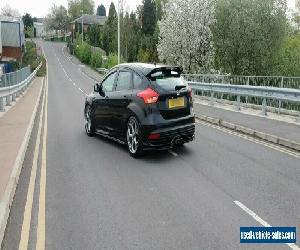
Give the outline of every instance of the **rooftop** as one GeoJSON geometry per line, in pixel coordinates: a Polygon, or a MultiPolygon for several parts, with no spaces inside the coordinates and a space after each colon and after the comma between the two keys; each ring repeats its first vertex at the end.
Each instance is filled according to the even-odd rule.
{"type": "Polygon", "coordinates": [[[91,24],[104,25],[105,21],[106,23],[107,18],[106,16],[90,15],[84,14],[84,15],[72,21],[71,23],[76,23],[74,22],[81,23],[83,18],[83,24],[89,24],[89,25],[91,24]]]}

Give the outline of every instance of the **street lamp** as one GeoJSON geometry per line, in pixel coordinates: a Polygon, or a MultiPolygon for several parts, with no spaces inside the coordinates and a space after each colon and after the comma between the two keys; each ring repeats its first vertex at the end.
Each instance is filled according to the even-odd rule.
{"type": "Polygon", "coordinates": [[[82,16],[81,17],[82,21],[81,19],[82,23],[81,22],[82,26],[82,28],[81,26],[82,30],[82,44],[83,42],[83,8],[81,11],[82,16]]]}
{"type": "Polygon", "coordinates": [[[121,1],[123,0],[118,0],[118,64],[120,64],[120,9],[121,1]]]}

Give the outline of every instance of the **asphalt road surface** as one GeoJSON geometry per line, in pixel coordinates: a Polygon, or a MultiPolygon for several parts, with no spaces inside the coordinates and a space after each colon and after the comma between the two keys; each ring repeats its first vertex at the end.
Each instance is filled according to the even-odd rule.
{"type": "MultiPolygon", "coordinates": [[[[84,130],[83,109],[85,95],[91,92],[94,82],[80,71],[81,67],[72,63],[62,51],[64,44],[58,43],[42,42],[47,58],[49,68],[47,126],[46,175],[41,178],[43,148],[40,148],[29,229],[28,249],[35,249],[40,238],[45,238],[45,244],[38,245],[37,249],[81,249],[288,249],[292,248],[297,249],[296,245],[239,244],[239,231],[241,226],[261,226],[265,223],[275,226],[297,226],[297,239],[300,239],[300,156],[280,148],[241,136],[201,123],[196,124],[196,140],[178,150],[150,153],[140,159],[131,158],[124,146],[98,136],[93,138],[87,137],[84,130]],[[44,193],[45,191],[45,207],[39,205],[44,193]],[[46,226],[43,232],[43,220],[46,226]],[[257,216],[251,215],[252,210],[257,216]]],[[[36,136],[38,129],[36,125],[27,154],[3,243],[3,249],[18,249],[23,230],[24,212],[36,136]]]]}

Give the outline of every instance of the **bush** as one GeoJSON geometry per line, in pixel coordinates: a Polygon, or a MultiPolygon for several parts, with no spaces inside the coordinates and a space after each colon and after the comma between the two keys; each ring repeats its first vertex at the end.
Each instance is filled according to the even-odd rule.
{"type": "Polygon", "coordinates": [[[118,56],[115,54],[109,54],[108,58],[107,59],[103,65],[105,68],[109,69],[113,67],[118,64],[118,56]]]}
{"type": "Polygon", "coordinates": [[[92,54],[91,58],[90,63],[92,67],[97,68],[101,67],[102,63],[102,56],[100,52],[96,52],[92,54]]]}
{"type": "Polygon", "coordinates": [[[85,42],[81,43],[76,45],[75,54],[78,57],[80,61],[86,64],[90,64],[91,56],[91,46],[85,42]]]}

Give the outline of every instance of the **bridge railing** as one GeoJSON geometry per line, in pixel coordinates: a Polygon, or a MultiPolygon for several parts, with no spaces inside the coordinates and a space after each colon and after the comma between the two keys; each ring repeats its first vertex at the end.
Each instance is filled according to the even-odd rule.
{"type": "Polygon", "coordinates": [[[0,88],[11,86],[15,85],[21,82],[27,78],[30,74],[30,66],[28,66],[14,72],[4,74],[1,76],[0,77],[0,88]]]}
{"type": "Polygon", "coordinates": [[[227,75],[205,74],[184,74],[183,77],[188,81],[200,82],[211,83],[215,83],[239,85],[262,86],[266,86],[283,88],[287,88],[300,89],[300,77],[295,77],[273,76],[249,76],[227,75]]]}
{"type": "Polygon", "coordinates": [[[196,95],[210,96],[212,105],[213,104],[215,97],[222,96],[226,95],[235,98],[235,102],[236,110],[240,110],[241,104],[241,98],[247,99],[248,98],[255,98],[260,100],[263,114],[266,115],[267,107],[267,101],[270,100],[278,103],[279,110],[281,106],[281,102],[285,102],[292,103],[299,108],[300,104],[300,89],[285,88],[281,88],[265,86],[259,86],[241,85],[221,83],[207,83],[203,82],[187,81],[193,90],[196,95]]]}
{"type": "Polygon", "coordinates": [[[0,111],[5,111],[4,105],[9,106],[11,103],[11,101],[15,101],[18,96],[25,91],[40,68],[42,64],[41,62],[40,64],[31,74],[30,72],[30,68],[29,66],[15,72],[7,74],[4,74],[1,79],[0,86],[0,111]]]}

